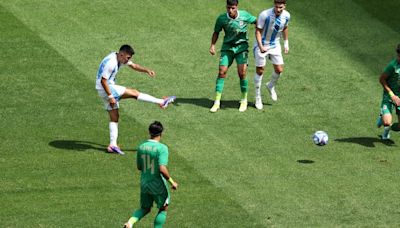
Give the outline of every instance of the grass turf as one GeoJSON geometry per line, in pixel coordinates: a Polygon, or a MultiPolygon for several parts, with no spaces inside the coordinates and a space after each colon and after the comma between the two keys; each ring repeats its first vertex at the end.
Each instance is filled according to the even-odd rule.
{"type": "MultiPolygon", "coordinates": [[[[39,2],[14,1],[1,3],[1,74],[3,81],[0,86],[4,107],[0,109],[2,128],[0,135],[2,142],[0,168],[2,173],[0,221],[3,227],[15,227],[29,224],[35,227],[112,227],[121,225],[138,205],[139,177],[134,165],[135,145],[146,138],[147,125],[154,120],[161,120],[167,129],[163,141],[170,146],[170,171],[182,188],[173,193],[166,227],[258,227],[273,226],[283,227],[336,226],[396,226],[399,217],[398,136],[392,133],[393,141],[384,143],[376,136],[382,131],[373,128],[380,104],[381,88],[377,80],[380,73],[393,56],[399,31],[394,22],[398,17],[395,10],[400,3],[391,0],[385,9],[390,18],[384,16],[366,1],[325,1],[323,5],[315,0],[287,3],[292,16],[290,31],[291,53],[285,57],[286,68],[277,88],[279,99],[277,103],[271,103],[264,89],[265,110],[261,111],[251,108],[244,113],[238,113],[239,87],[234,64],[229,73],[223,96],[222,108],[217,114],[210,114],[218,59],[208,54],[210,38],[217,15],[224,12],[224,2],[208,1],[135,1],[57,2],[44,0],[39,2]],[[94,78],[99,63],[103,57],[123,43],[132,43],[137,53],[133,60],[158,72],[156,79],[124,69],[119,74],[119,83],[157,96],[178,95],[176,106],[163,111],[153,105],[132,101],[122,101],[119,143],[129,152],[126,157],[108,155],[103,152],[108,141],[107,116],[94,89],[94,78]],[[312,145],[311,134],[320,128],[330,135],[330,143],[323,148],[312,145]]],[[[263,9],[272,6],[263,1],[241,2],[240,7],[256,15],[263,9]]],[[[251,57],[248,73],[250,84],[249,101],[254,97],[252,82],[254,61],[251,57]]],[[[139,227],[149,227],[154,217],[153,213],[139,223],[139,227]]],[[[250,29],[252,43],[254,29],[250,29]]]]}

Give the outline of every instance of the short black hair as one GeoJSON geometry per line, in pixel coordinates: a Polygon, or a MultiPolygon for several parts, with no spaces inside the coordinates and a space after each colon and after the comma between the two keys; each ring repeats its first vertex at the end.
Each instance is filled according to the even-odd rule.
{"type": "Polygon", "coordinates": [[[286,0],[274,0],[274,4],[286,4],[286,0]]]}
{"type": "Polygon", "coordinates": [[[119,50],[120,52],[124,52],[130,55],[134,55],[135,53],[133,48],[129,45],[127,44],[125,44],[121,46],[119,50]]]}
{"type": "Polygon", "coordinates": [[[226,4],[230,6],[237,5],[238,5],[239,1],[237,0],[227,0],[226,4]]]}
{"type": "Polygon", "coordinates": [[[154,121],[154,122],[150,124],[149,128],[149,132],[151,136],[151,137],[155,137],[160,136],[163,131],[163,125],[158,121],[154,121]]]}
{"type": "Polygon", "coordinates": [[[400,44],[398,44],[396,51],[399,55],[400,53],[400,44]]]}

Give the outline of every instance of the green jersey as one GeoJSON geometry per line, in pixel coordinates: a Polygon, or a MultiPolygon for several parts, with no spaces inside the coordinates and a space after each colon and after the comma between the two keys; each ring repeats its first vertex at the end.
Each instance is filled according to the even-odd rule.
{"type": "MultiPolygon", "coordinates": [[[[394,59],[385,67],[384,72],[385,73],[388,75],[387,82],[388,85],[393,92],[398,96],[400,95],[400,64],[397,59],[394,59]]],[[[384,92],[384,96],[390,97],[389,96],[386,91],[385,89],[384,92]]]]}
{"type": "Polygon", "coordinates": [[[142,192],[145,192],[153,194],[160,194],[165,190],[164,186],[166,185],[165,179],[161,175],[159,167],[161,165],[167,166],[168,162],[168,147],[165,145],[157,141],[149,139],[138,146],[137,155],[137,166],[141,171],[141,186],[142,192]]]}
{"type": "Polygon", "coordinates": [[[256,24],[256,17],[252,15],[246,11],[242,10],[238,10],[238,16],[234,19],[229,17],[228,13],[221,14],[217,19],[214,29],[214,32],[219,33],[223,29],[225,33],[223,44],[221,50],[223,51],[231,49],[233,47],[243,44],[247,50],[248,44],[248,24],[256,24]]]}

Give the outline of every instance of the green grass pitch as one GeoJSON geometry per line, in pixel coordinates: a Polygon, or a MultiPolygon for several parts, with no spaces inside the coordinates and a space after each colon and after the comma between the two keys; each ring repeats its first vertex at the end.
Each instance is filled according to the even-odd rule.
{"type": "MultiPolygon", "coordinates": [[[[378,80],[381,71],[394,56],[394,48],[400,41],[399,13],[400,1],[326,0],[288,1],[287,9],[293,15],[289,30],[290,54],[285,56],[285,71],[277,87],[279,101],[273,104],[263,89],[264,111],[258,111],[252,106],[244,113],[238,113],[240,93],[235,64],[229,72],[222,99],[222,109],[214,114],[209,113],[213,98],[218,58],[207,53],[216,17],[225,11],[225,1],[195,0],[144,0],[52,1],[0,0],[0,94],[2,106],[0,110],[0,180],[0,227],[119,227],[129,218],[130,214],[139,204],[139,174],[135,169],[135,146],[147,137],[147,126],[151,121],[159,120],[167,127],[162,141],[170,147],[170,173],[181,186],[172,196],[166,227],[392,227],[400,225],[400,136],[393,131],[391,141],[383,143],[378,136],[383,129],[376,129],[375,122],[379,109],[382,90],[378,80]],[[118,75],[120,84],[157,96],[174,95],[178,97],[175,104],[164,111],[151,104],[129,100],[122,101],[119,142],[128,156],[117,156],[104,153],[108,140],[108,118],[94,88],[97,67],[103,57],[125,43],[132,44],[136,51],[133,61],[156,70],[156,79],[124,69],[118,75]],[[330,140],[327,146],[319,147],[312,144],[311,135],[316,129],[328,132],[330,140]]],[[[272,6],[272,0],[241,1],[239,7],[255,15],[272,6]]],[[[250,106],[254,101],[253,80],[254,60],[251,54],[248,73],[250,106]]],[[[137,227],[151,227],[156,212],[154,210],[139,223],[137,227]]],[[[250,28],[250,43],[254,41],[254,28],[250,28]]],[[[267,75],[273,69],[268,64],[267,75]]],[[[221,45],[222,33],[217,48],[221,45]]]]}

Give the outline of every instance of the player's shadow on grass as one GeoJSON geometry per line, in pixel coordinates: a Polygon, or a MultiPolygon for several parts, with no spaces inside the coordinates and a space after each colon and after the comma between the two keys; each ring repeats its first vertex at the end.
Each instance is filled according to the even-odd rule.
{"type": "Polygon", "coordinates": [[[104,152],[106,151],[107,146],[105,145],[100,144],[86,141],[74,140],[55,140],[50,142],[49,141],[49,145],[53,147],[66,150],[81,151],[92,150],[96,150],[104,152]]]}
{"type": "MultiPolygon", "coordinates": [[[[214,101],[208,98],[177,98],[174,103],[174,105],[178,106],[181,104],[191,104],[206,108],[208,109],[211,108],[214,102],[214,101]]],[[[224,100],[222,99],[220,104],[220,108],[223,109],[230,108],[234,109],[238,109],[240,104],[239,105],[239,100],[224,100]]],[[[254,103],[252,102],[248,102],[248,107],[254,107],[254,103]]],[[[269,105],[265,103],[264,103],[264,105],[269,105]]]]}
{"type": "Polygon", "coordinates": [[[336,139],[334,140],[338,142],[353,143],[358,144],[367,147],[375,147],[375,143],[380,143],[389,146],[396,146],[394,141],[389,139],[390,140],[382,140],[381,138],[371,137],[352,137],[348,138],[336,139]]]}
{"type": "MultiPolygon", "coordinates": [[[[67,150],[76,151],[80,152],[90,150],[97,150],[102,152],[106,152],[107,148],[107,145],[100,144],[92,142],[76,140],[56,140],[49,142],[49,145],[56,148],[67,150]]],[[[136,152],[136,149],[134,149],[120,148],[124,151],[129,151],[136,152]]]]}

